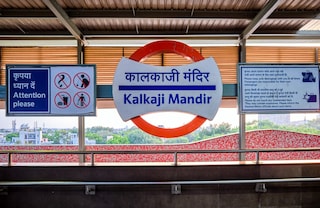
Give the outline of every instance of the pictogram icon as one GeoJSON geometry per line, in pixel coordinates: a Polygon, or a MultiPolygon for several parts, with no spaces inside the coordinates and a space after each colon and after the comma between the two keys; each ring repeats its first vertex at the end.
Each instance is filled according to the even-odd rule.
{"type": "Polygon", "coordinates": [[[55,86],[59,89],[67,89],[71,84],[71,78],[69,74],[64,72],[60,72],[62,73],[58,73],[55,77],[54,80],[55,86]]]}
{"type": "Polygon", "coordinates": [[[72,101],[71,98],[70,94],[67,92],[61,91],[63,92],[58,92],[55,97],[54,100],[55,104],[58,108],[63,109],[69,107],[72,101]]]}

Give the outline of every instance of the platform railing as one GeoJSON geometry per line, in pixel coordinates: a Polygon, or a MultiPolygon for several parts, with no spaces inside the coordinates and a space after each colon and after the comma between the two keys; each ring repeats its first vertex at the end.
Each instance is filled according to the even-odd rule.
{"type": "MultiPolygon", "coordinates": [[[[7,155],[7,166],[13,166],[12,159],[13,155],[25,154],[46,155],[54,154],[63,155],[70,154],[82,156],[80,155],[90,155],[90,161],[89,165],[93,166],[96,165],[95,155],[102,154],[108,155],[115,154],[173,154],[173,160],[172,162],[174,166],[179,166],[179,154],[203,154],[208,153],[212,154],[231,153],[243,154],[244,153],[255,153],[255,160],[251,161],[259,165],[261,161],[260,156],[261,153],[282,153],[305,152],[316,152],[320,151],[320,148],[278,148],[276,149],[256,149],[234,150],[163,150],[151,151],[147,150],[141,151],[142,150],[112,151],[67,151],[45,150],[6,150],[0,151],[0,155],[7,155]]],[[[209,162],[217,162],[215,161],[206,161],[209,162]]],[[[59,164],[59,162],[56,163],[59,164]]]]}
{"type": "Polygon", "coordinates": [[[212,185],[235,184],[243,184],[266,183],[287,183],[310,182],[320,182],[320,177],[298,177],[294,178],[276,178],[254,179],[249,179],[227,180],[212,180],[198,181],[194,180],[182,181],[0,181],[0,186],[61,186],[82,185],[177,185],[175,184],[184,185],[212,185]]]}

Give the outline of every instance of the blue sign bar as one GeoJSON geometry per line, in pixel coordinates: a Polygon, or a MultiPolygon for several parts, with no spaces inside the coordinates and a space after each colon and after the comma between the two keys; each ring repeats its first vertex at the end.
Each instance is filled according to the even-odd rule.
{"type": "Polygon", "coordinates": [[[216,90],[216,86],[214,85],[153,85],[155,86],[145,85],[140,86],[138,85],[120,85],[119,87],[119,91],[138,91],[142,90],[151,91],[160,91],[164,90],[168,91],[185,90],[189,91],[196,90],[216,90]]]}

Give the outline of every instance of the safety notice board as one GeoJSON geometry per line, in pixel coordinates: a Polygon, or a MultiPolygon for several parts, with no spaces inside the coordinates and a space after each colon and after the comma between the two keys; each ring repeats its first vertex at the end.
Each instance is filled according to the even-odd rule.
{"type": "Polygon", "coordinates": [[[7,87],[7,100],[6,107],[8,116],[15,116],[26,115],[35,116],[42,115],[65,116],[79,116],[96,115],[96,65],[6,65],[7,73],[6,72],[7,87]]]}

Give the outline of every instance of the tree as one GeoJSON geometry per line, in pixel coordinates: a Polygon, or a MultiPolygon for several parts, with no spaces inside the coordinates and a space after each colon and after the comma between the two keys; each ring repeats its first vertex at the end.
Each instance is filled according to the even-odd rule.
{"type": "Polygon", "coordinates": [[[17,132],[13,132],[15,133],[10,133],[6,135],[6,141],[8,142],[12,142],[12,138],[15,137],[19,137],[19,133],[17,132]]]}
{"type": "Polygon", "coordinates": [[[219,135],[221,135],[231,133],[231,124],[224,122],[220,124],[218,125],[219,126],[215,125],[215,133],[219,135]]]}
{"type": "Polygon", "coordinates": [[[55,144],[60,144],[60,136],[61,136],[59,131],[57,130],[55,131],[47,134],[43,134],[43,138],[44,137],[48,138],[48,141],[52,141],[54,145],[55,144]]]}
{"type": "Polygon", "coordinates": [[[190,142],[189,141],[187,137],[181,137],[177,138],[169,139],[165,140],[165,143],[170,144],[186,143],[190,142]]]}
{"type": "Polygon", "coordinates": [[[128,138],[128,137],[123,136],[115,134],[114,136],[113,134],[113,138],[107,141],[107,144],[130,144],[130,142],[128,138]]]}
{"type": "Polygon", "coordinates": [[[97,144],[106,144],[109,136],[113,135],[117,130],[112,128],[107,127],[97,126],[98,127],[94,127],[88,128],[86,130],[86,134],[92,133],[100,136],[99,139],[97,136],[95,139],[97,144]]]}
{"type": "Polygon", "coordinates": [[[90,140],[95,140],[96,142],[96,144],[105,144],[106,142],[106,140],[103,140],[103,139],[99,134],[90,132],[88,132],[85,134],[85,138],[86,137],[90,140]]]}
{"type": "Polygon", "coordinates": [[[161,139],[150,135],[135,127],[130,128],[132,129],[127,130],[127,131],[125,134],[129,140],[130,144],[158,144],[162,143],[162,141],[161,139]]]}
{"type": "Polygon", "coordinates": [[[48,134],[43,134],[43,138],[44,137],[48,138],[48,141],[52,141],[54,145],[55,144],[70,144],[72,142],[71,139],[71,134],[70,130],[64,129],[60,129],[52,132],[46,133],[48,134]]]}

